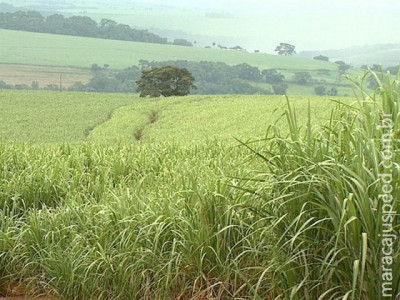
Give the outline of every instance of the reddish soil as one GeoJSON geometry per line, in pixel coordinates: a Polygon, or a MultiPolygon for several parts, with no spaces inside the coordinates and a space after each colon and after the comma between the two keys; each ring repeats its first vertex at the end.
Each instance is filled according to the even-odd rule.
{"type": "Polygon", "coordinates": [[[18,283],[12,282],[7,282],[1,286],[0,293],[0,300],[57,300],[56,298],[52,297],[42,297],[26,296],[25,290],[23,285],[18,283]]]}

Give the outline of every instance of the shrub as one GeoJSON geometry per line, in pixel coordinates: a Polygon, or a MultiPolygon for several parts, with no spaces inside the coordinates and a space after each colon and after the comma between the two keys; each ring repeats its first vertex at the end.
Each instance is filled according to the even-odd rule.
{"type": "Polygon", "coordinates": [[[308,72],[296,72],[293,77],[294,81],[299,84],[304,85],[308,84],[312,79],[312,77],[310,73],[308,72]]]}
{"type": "Polygon", "coordinates": [[[282,95],[286,94],[287,88],[288,88],[288,84],[286,83],[281,83],[277,84],[273,84],[272,86],[274,95],[275,94],[276,95],[282,95]]]}
{"type": "Polygon", "coordinates": [[[338,91],[336,87],[332,87],[327,91],[327,95],[332,96],[336,96],[338,95],[338,91]]]}
{"type": "Polygon", "coordinates": [[[263,75],[267,83],[274,84],[283,82],[283,81],[285,78],[286,77],[277,71],[278,70],[272,69],[267,69],[262,71],[262,75],[263,75]]]}
{"type": "Polygon", "coordinates": [[[327,94],[326,87],[324,85],[321,85],[317,86],[314,88],[316,95],[322,96],[327,94]]]}

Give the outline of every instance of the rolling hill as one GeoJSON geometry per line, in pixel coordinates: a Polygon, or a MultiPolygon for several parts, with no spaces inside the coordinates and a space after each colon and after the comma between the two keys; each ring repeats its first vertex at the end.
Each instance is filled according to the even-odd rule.
{"type": "MultiPolygon", "coordinates": [[[[110,144],[119,143],[133,143],[176,142],[186,144],[200,143],[215,139],[234,142],[234,138],[242,139],[263,137],[269,125],[273,124],[284,109],[286,101],[284,96],[258,96],[254,95],[204,96],[198,95],[183,97],[160,98],[156,99],[140,98],[135,95],[36,91],[0,91],[0,138],[7,141],[40,143],[79,142],[87,141],[110,144]]],[[[329,118],[329,108],[334,103],[323,97],[297,97],[289,97],[301,117],[299,124],[306,124],[308,102],[312,100],[312,117],[321,121],[329,118]]]]}
{"type": "Polygon", "coordinates": [[[7,30],[0,30],[0,40],[4,41],[0,44],[0,63],[12,63],[36,65],[59,66],[90,67],[94,62],[100,65],[109,64],[112,68],[121,69],[133,65],[137,65],[140,59],[155,61],[180,60],[225,62],[230,65],[245,63],[264,69],[270,68],[296,70],[314,70],[319,69],[336,70],[336,64],[295,57],[286,57],[268,54],[252,53],[230,50],[209,49],[197,47],[190,47],[109,40],[37,33],[7,30]]]}
{"type": "Polygon", "coordinates": [[[355,66],[369,65],[378,64],[387,67],[399,65],[400,61],[400,44],[380,44],[378,45],[372,45],[355,47],[343,49],[336,49],[320,51],[305,51],[301,52],[298,56],[306,58],[311,58],[315,56],[322,55],[328,56],[332,61],[342,60],[355,66]]]}
{"type": "MultiPolygon", "coordinates": [[[[61,75],[63,87],[68,87],[78,81],[87,83],[91,77],[90,68],[92,64],[103,65],[109,65],[111,69],[117,70],[138,64],[140,60],[157,61],[171,61],[184,60],[197,62],[204,61],[225,63],[231,66],[244,63],[263,69],[276,69],[284,75],[289,85],[288,94],[314,95],[314,86],[320,84],[337,87],[339,95],[350,95],[351,91],[348,84],[339,73],[336,64],[304,58],[273,55],[261,53],[251,53],[235,50],[225,50],[194,47],[121,41],[27,32],[0,29],[0,40],[6,41],[0,45],[0,80],[7,83],[31,85],[36,80],[42,88],[49,84],[55,87],[59,84],[61,75]],[[309,85],[300,85],[293,81],[293,77],[296,72],[309,72],[313,79],[309,85]]],[[[265,83],[250,83],[255,86],[271,90],[271,86],[265,83]]],[[[353,75],[357,74],[357,70],[350,70],[353,75]]]]}

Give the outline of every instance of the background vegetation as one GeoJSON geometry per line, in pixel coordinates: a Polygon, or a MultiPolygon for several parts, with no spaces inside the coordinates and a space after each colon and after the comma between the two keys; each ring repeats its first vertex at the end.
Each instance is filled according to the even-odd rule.
{"type": "MultiPolygon", "coordinates": [[[[283,111],[286,99],[282,96],[197,96],[163,98],[151,100],[140,98],[136,95],[56,92],[46,91],[0,91],[0,127],[1,137],[7,141],[45,143],[70,141],[74,143],[88,140],[98,142],[112,143],[119,142],[135,142],[134,133],[143,127],[143,141],[165,142],[172,141],[187,144],[216,139],[234,143],[233,137],[244,139],[251,137],[264,136],[268,124],[272,123],[283,111]],[[149,119],[154,113],[158,118],[152,123],[149,119]],[[38,114],[43,117],[37,119],[38,114]]],[[[293,104],[301,112],[300,122],[306,122],[308,100],[313,102],[312,112],[320,117],[321,121],[329,118],[329,109],[334,103],[326,98],[315,97],[297,97],[293,104]]],[[[346,103],[351,100],[343,99],[346,103]]]]}
{"type": "MultiPolygon", "coordinates": [[[[340,74],[338,65],[324,61],[303,59],[256,53],[249,53],[231,50],[221,50],[192,47],[106,40],[97,39],[33,33],[14,31],[0,30],[0,36],[7,41],[2,47],[2,57],[0,61],[4,63],[40,64],[49,66],[49,73],[54,74],[53,80],[47,77],[44,81],[38,76],[32,75],[32,68],[24,73],[19,73],[25,83],[21,88],[32,88],[32,82],[36,81],[40,88],[59,90],[61,74],[64,82],[62,87],[70,88],[72,79],[69,72],[63,74],[60,68],[60,74],[51,73],[54,69],[53,65],[64,66],[86,67],[88,72],[90,66],[95,65],[108,72],[91,73],[92,83],[89,78],[72,88],[74,90],[108,92],[136,92],[136,87],[134,81],[138,79],[140,73],[138,69],[169,64],[187,68],[195,77],[198,88],[197,93],[206,94],[228,93],[235,94],[274,93],[274,82],[268,81],[262,72],[266,70],[275,70],[283,76],[288,85],[285,90],[275,88],[275,92],[293,94],[315,94],[314,87],[323,84],[328,90],[334,86],[338,91],[338,95],[351,95],[351,89],[340,74]],[[295,74],[300,72],[307,74],[312,79],[304,84],[295,80],[295,74]],[[121,71],[129,66],[133,66],[127,70],[121,71]],[[130,80],[126,80],[129,72],[130,80]],[[27,77],[33,81],[27,81],[27,77]]],[[[10,88],[8,80],[16,81],[16,74],[8,72],[3,75],[1,84],[3,88],[10,88]]],[[[348,74],[357,74],[357,70],[347,70],[348,74]]],[[[82,74],[82,69],[77,69],[77,73],[82,74]]]]}
{"type": "MultiPolygon", "coordinates": [[[[306,99],[295,99],[283,108],[284,97],[248,96],[219,98],[194,96],[135,103],[118,109],[109,121],[95,128],[89,136],[91,143],[29,144],[12,142],[13,137],[0,144],[0,206],[2,211],[0,237],[0,281],[6,285],[20,285],[32,294],[50,294],[70,299],[79,298],[115,299],[148,298],[216,299],[239,298],[272,299],[278,297],[292,299],[334,299],[338,298],[371,299],[381,293],[381,286],[375,275],[380,273],[380,250],[382,222],[380,215],[381,203],[378,196],[382,183],[378,180],[382,133],[377,126],[381,118],[381,110],[390,111],[395,125],[393,129],[393,199],[399,199],[398,163],[398,83],[386,76],[384,86],[375,94],[360,94],[359,102],[336,104],[330,114],[325,99],[319,98],[328,119],[315,121],[311,116],[323,114],[312,110],[306,99]],[[249,138],[245,125],[254,135],[260,129],[259,138],[244,141],[241,147],[227,143],[222,144],[220,138],[196,139],[196,133],[210,118],[216,121],[208,127],[220,132],[222,139],[235,135],[233,123],[249,138]],[[126,139],[106,140],[133,122],[144,127],[144,137],[138,141],[134,124],[127,131],[126,139]],[[276,111],[280,121],[270,117],[274,101],[283,110],[276,111]],[[175,140],[172,134],[178,127],[183,131],[174,133],[182,140],[175,140]],[[94,143],[96,135],[102,143],[94,143]],[[151,131],[159,133],[151,138],[151,131]],[[154,107],[163,109],[154,113],[154,107]],[[193,131],[184,127],[190,124],[193,131]]],[[[86,94],[35,92],[38,99],[44,95],[78,97],[86,94]]],[[[393,244],[394,256],[393,270],[398,270],[399,240],[393,244]]],[[[399,292],[400,277],[394,271],[393,291],[399,292]]],[[[398,219],[394,219],[393,230],[399,230],[398,219]]],[[[78,140],[84,135],[74,128],[78,140]]],[[[398,201],[393,201],[394,209],[398,209],[398,201]]],[[[2,92],[6,97],[16,92],[2,92]]],[[[37,125],[37,137],[42,132],[37,125]]],[[[82,119],[91,116],[82,114],[82,119]]]]}
{"type": "Polygon", "coordinates": [[[166,44],[168,40],[145,30],[140,30],[134,29],[127,25],[119,24],[113,20],[109,19],[102,19],[99,23],[86,16],[72,16],[66,19],[63,15],[55,14],[45,17],[36,11],[18,11],[13,13],[9,12],[5,13],[0,12],[0,28],[34,32],[40,32],[66,35],[90,37],[119,40],[166,44]]]}

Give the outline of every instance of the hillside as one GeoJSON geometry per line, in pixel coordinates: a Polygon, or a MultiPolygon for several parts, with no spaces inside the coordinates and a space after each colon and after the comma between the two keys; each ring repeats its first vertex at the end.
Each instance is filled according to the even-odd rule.
{"type": "MultiPolygon", "coordinates": [[[[140,60],[160,62],[169,61],[173,64],[179,61],[196,62],[221,62],[231,66],[245,63],[258,68],[260,72],[265,69],[276,69],[285,76],[285,80],[289,85],[287,94],[308,95],[315,95],[314,86],[324,84],[328,88],[335,87],[340,95],[352,95],[348,84],[338,72],[338,66],[332,63],[303,58],[282,56],[259,53],[250,53],[243,51],[214,49],[122,41],[27,32],[0,29],[0,39],[7,42],[0,44],[0,80],[7,84],[24,85],[17,88],[29,88],[33,82],[37,82],[41,88],[56,90],[61,80],[63,87],[67,88],[79,81],[87,83],[93,75],[89,69],[94,63],[101,66],[106,65],[112,70],[121,70],[133,65],[138,65],[140,60]],[[296,72],[309,72],[312,79],[308,84],[298,84],[293,79],[296,72]]],[[[265,82],[247,82],[257,89],[271,91],[273,87],[265,82]]],[[[358,70],[349,70],[350,74],[357,76],[358,70]]]]}
{"type": "Polygon", "coordinates": [[[329,63],[302,58],[281,56],[257,53],[248,53],[239,51],[210,49],[195,47],[190,47],[132,42],[99,39],[36,33],[6,30],[0,30],[0,40],[4,41],[0,44],[0,63],[34,64],[38,65],[61,66],[90,67],[94,62],[100,65],[109,64],[112,68],[119,69],[138,64],[140,59],[153,61],[180,60],[224,62],[230,65],[245,63],[264,69],[272,68],[285,69],[312,70],[319,69],[336,70],[336,65],[329,63]]]}
{"type": "Polygon", "coordinates": [[[299,57],[310,58],[320,55],[328,56],[331,61],[335,61],[340,60],[344,61],[358,67],[364,65],[372,66],[374,64],[379,64],[385,67],[395,66],[400,63],[400,44],[380,44],[378,45],[372,45],[355,47],[343,49],[336,49],[320,51],[304,51],[298,54],[299,57]]]}
{"type": "Polygon", "coordinates": [[[89,94],[30,91],[10,91],[0,90],[0,138],[8,141],[45,143],[60,142],[76,142],[85,140],[86,136],[90,130],[108,119],[115,108],[132,103],[138,99],[129,95],[118,95],[118,97],[111,97],[106,94],[89,94]]]}
{"type": "MultiPolygon", "coordinates": [[[[197,96],[162,98],[154,100],[140,98],[132,95],[59,92],[23,91],[0,91],[0,138],[9,141],[42,143],[90,141],[111,144],[118,142],[128,143],[169,142],[173,141],[186,144],[197,143],[215,139],[234,142],[234,138],[244,139],[261,137],[265,135],[268,125],[273,124],[286,106],[285,96],[197,96]]],[[[320,121],[329,118],[329,108],[333,103],[324,97],[290,97],[292,102],[299,112],[301,118],[300,123],[306,123],[308,102],[312,101],[312,117],[320,121]]]]}

